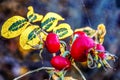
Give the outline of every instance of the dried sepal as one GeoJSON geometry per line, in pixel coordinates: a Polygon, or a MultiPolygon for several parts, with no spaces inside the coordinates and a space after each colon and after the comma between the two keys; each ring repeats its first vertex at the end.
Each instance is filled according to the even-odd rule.
{"type": "Polygon", "coordinates": [[[88,52],[87,59],[87,64],[88,68],[92,69],[97,67],[96,63],[95,63],[93,58],[91,54],[89,53],[88,52]]]}
{"type": "Polygon", "coordinates": [[[111,60],[115,61],[117,57],[117,56],[114,55],[107,52],[106,55],[106,60],[111,60]]]}
{"type": "Polygon", "coordinates": [[[105,69],[103,70],[111,69],[112,69],[112,68],[108,62],[108,60],[114,60],[115,61],[116,56],[113,55],[107,52],[107,53],[102,51],[102,54],[106,55],[104,56],[106,57],[98,55],[101,54],[101,51],[94,50],[92,53],[88,53],[87,58],[87,65],[89,69],[90,67],[90,69],[103,67],[105,69]]]}
{"type": "Polygon", "coordinates": [[[106,33],[106,29],[104,24],[99,24],[97,28],[97,30],[96,41],[101,44],[103,44],[104,40],[104,37],[106,33]]]}

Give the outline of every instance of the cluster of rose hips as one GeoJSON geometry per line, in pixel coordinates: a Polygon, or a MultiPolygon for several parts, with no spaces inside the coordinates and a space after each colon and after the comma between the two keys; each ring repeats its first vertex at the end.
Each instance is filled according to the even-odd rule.
{"type": "MultiPolygon", "coordinates": [[[[40,55],[45,46],[49,52],[53,54],[53,56],[50,62],[51,64],[54,68],[55,69],[50,71],[54,74],[57,71],[62,72],[62,75],[58,73],[57,74],[58,76],[63,78],[64,75],[67,69],[68,70],[72,65],[78,70],[79,68],[74,64],[77,62],[86,62],[87,66],[90,68],[94,68],[103,66],[105,70],[112,67],[108,64],[107,60],[115,60],[115,56],[106,51],[103,45],[104,37],[106,33],[106,30],[104,25],[102,24],[98,25],[98,29],[96,30],[94,30],[89,27],[77,29],[74,32],[74,34],[69,24],[65,23],[62,23],[58,25],[57,24],[59,20],[65,20],[61,16],[56,13],[52,12],[47,13],[45,16],[35,13],[33,7],[32,6],[28,7],[27,19],[23,17],[19,16],[14,16],[6,21],[2,26],[1,35],[6,38],[14,38],[18,36],[20,36],[20,42],[19,40],[20,46],[24,49],[40,49],[40,55]],[[71,36],[71,40],[66,43],[67,42],[61,41],[61,40],[66,38],[71,36]],[[35,22],[40,22],[40,25],[34,25],[35,22]],[[58,55],[55,53],[59,52],[60,50],[60,54],[58,55]]],[[[83,76],[84,80],[86,79],[83,76]]]]}
{"type": "MultiPolygon", "coordinates": [[[[114,55],[112,55],[107,52],[102,44],[95,42],[95,40],[94,39],[89,37],[85,32],[81,31],[77,31],[73,33],[72,37],[72,41],[69,51],[71,51],[66,55],[68,55],[73,59],[71,60],[67,58],[69,57],[65,55],[67,54],[64,55],[64,54],[60,56],[54,56],[51,60],[51,62],[50,60],[52,66],[56,69],[58,70],[69,69],[72,63],[72,60],[76,60],[74,61],[76,62],[87,62],[87,64],[89,68],[93,68],[98,67],[98,68],[102,66],[106,69],[107,68],[111,68],[109,64],[108,65],[107,60],[112,59],[114,59],[114,55]]],[[[60,42],[57,35],[54,33],[49,33],[46,39],[46,46],[49,52],[51,53],[55,53],[59,51],[60,49],[60,42]]]]}
{"type": "MultiPolygon", "coordinates": [[[[46,42],[46,46],[49,52],[54,54],[60,50],[60,42],[58,36],[54,33],[50,33],[47,35],[46,42]]],[[[67,56],[54,56],[51,60],[51,62],[52,66],[56,68],[57,70],[61,70],[65,68],[69,68],[71,66],[71,62],[65,57],[67,56]]]]}
{"type": "MultiPolygon", "coordinates": [[[[61,47],[61,43],[62,44],[60,40],[59,39],[58,35],[54,33],[48,33],[45,41],[45,45],[48,51],[53,54],[53,56],[50,62],[53,67],[55,68],[55,73],[57,69],[57,73],[62,71],[63,72],[67,70],[69,70],[73,63],[74,64],[76,62],[86,62],[87,66],[92,69],[93,68],[97,68],[95,67],[100,68],[102,65],[105,70],[109,68],[113,68],[108,64],[107,60],[115,60],[115,56],[107,52],[104,47],[98,40],[98,42],[93,38],[95,37],[92,37],[88,36],[86,32],[82,31],[78,31],[80,30],[76,31],[72,34],[71,39],[67,46],[69,46],[69,48],[67,51],[64,46],[64,50],[62,54],[62,51],[60,55],[55,54],[60,51],[61,47]]],[[[95,35],[97,35],[96,32],[95,35]]],[[[61,75],[58,76],[61,77],[61,75]]]]}

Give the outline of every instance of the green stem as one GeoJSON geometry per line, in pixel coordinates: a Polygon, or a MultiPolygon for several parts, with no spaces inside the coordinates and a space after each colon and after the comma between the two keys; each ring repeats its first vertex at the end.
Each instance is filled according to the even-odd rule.
{"type": "Polygon", "coordinates": [[[43,50],[44,49],[40,49],[39,55],[41,60],[43,60],[42,54],[43,50]]]}
{"type": "Polygon", "coordinates": [[[65,76],[68,70],[65,70],[64,72],[64,76],[65,76]]]}
{"type": "Polygon", "coordinates": [[[77,71],[78,71],[81,76],[83,80],[87,80],[86,79],[81,70],[77,67],[75,63],[72,63],[72,64],[77,71]]]}
{"type": "Polygon", "coordinates": [[[67,55],[71,52],[67,51],[66,51],[62,54],[63,57],[67,57],[65,56],[67,55]]]}
{"type": "Polygon", "coordinates": [[[72,43],[73,45],[73,43],[76,39],[78,36],[79,35],[75,35],[74,37],[73,35],[72,43]]]}
{"type": "Polygon", "coordinates": [[[64,75],[63,74],[60,76],[61,80],[64,80],[64,75]]]}
{"type": "Polygon", "coordinates": [[[66,48],[67,46],[66,42],[62,41],[60,41],[60,43],[65,45],[66,48]]]}
{"type": "Polygon", "coordinates": [[[42,32],[46,35],[48,35],[47,31],[46,33],[42,28],[41,31],[42,32]]]}
{"type": "Polygon", "coordinates": [[[49,80],[51,80],[52,76],[54,73],[55,72],[50,72],[49,75],[49,80]]]}
{"type": "Polygon", "coordinates": [[[59,72],[55,72],[56,76],[58,76],[58,80],[64,80],[64,74],[65,76],[64,70],[63,70],[59,72]]]}
{"type": "Polygon", "coordinates": [[[13,79],[14,80],[18,80],[23,77],[27,75],[32,73],[37,72],[44,69],[50,70],[54,70],[54,68],[50,67],[42,67],[31,71],[29,71],[26,73],[20,76],[13,79]]]}

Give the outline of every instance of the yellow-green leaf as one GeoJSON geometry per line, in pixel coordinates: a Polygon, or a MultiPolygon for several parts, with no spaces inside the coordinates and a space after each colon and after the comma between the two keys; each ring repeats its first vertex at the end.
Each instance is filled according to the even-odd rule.
{"type": "Polygon", "coordinates": [[[71,29],[70,25],[66,23],[63,23],[59,25],[53,29],[53,32],[57,34],[59,37],[59,39],[63,39],[68,37],[72,35],[73,34],[73,30],[71,29]]]}
{"type": "Polygon", "coordinates": [[[27,14],[27,19],[28,17],[29,22],[34,22],[32,23],[36,22],[41,21],[43,17],[44,16],[36,13],[34,13],[34,10],[32,6],[29,6],[28,9],[29,10],[27,14]]]}
{"type": "Polygon", "coordinates": [[[103,44],[104,40],[104,37],[106,33],[106,29],[104,24],[99,24],[97,29],[97,33],[96,37],[98,42],[99,43],[103,44]]]}
{"type": "Polygon", "coordinates": [[[38,36],[36,35],[40,34],[40,30],[39,26],[33,25],[31,26],[30,26],[21,34],[20,38],[20,42],[19,42],[21,47],[24,49],[32,49],[32,46],[35,46],[39,44],[40,40],[38,36]]]}
{"type": "Polygon", "coordinates": [[[24,17],[18,16],[14,16],[10,18],[6,21],[5,22],[2,27],[1,34],[3,37],[8,38],[13,38],[19,36],[25,29],[30,23],[28,22],[27,21],[24,17]]]}
{"type": "Polygon", "coordinates": [[[93,37],[96,32],[95,30],[89,27],[85,27],[83,28],[75,29],[75,32],[80,31],[81,31],[85,32],[88,36],[93,37]]]}
{"type": "Polygon", "coordinates": [[[59,20],[64,20],[64,18],[62,18],[59,14],[52,12],[48,12],[50,13],[47,13],[41,22],[41,25],[42,29],[48,31],[48,32],[53,30],[53,29],[57,24],[59,20]]]}

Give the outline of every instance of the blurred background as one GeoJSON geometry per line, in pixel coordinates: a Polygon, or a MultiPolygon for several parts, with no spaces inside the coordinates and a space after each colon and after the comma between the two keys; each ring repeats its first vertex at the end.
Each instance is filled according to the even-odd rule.
{"type": "MultiPolygon", "coordinates": [[[[26,17],[27,11],[27,7],[31,5],[32,6],[34,7],[35,12],[44,15],[48,12],[52,11],[57,13],[64,17],[66,22],[70,24],[73,30],[76,28],[80,28],[82,27],[89,26],[95,29],[96,29],[98,24],[102,23],[106,25],[107,33],[105,37],[105,41],[103,45],[105,46],[106,50],[113,54],[115,54],[119,58],[114,62],[109,61],[114,70],[110,70],[106,71],[101,68],[99,69],[93,69],[93,70],[86,68],[81,67],[82,70],[87,80],[120,80],[120,50],[120,4],[120,0],[0,0],[0,28],[1,28],[3,23],[9,18],[15,15],[19,15],[25,17],[26,17]]],[[[38,54],[39,52],[38,50],[32,51],[28,51],[22,50],[19,46],[19,37],[12,39],[6,39],[0,36],[0,80],[12,80],[16,77],[30,70],[31,70],[44,66],[51,66],[49,62],[50,58],[51,60],[51,56],[52,55],[48,54],[47,50],[43,50],[46,52],[43,52],[44,64],[42,64],[42,62],[39,58],[38,54]]],[[[49,76],[45,71],[39,71],[41,72],[34,73],[24,77],[20,79],[22,80],[48,80],[49,76]]],[[[76,80],[82,80],[77,78],[76,80]]]]}

